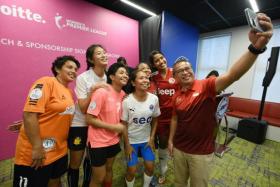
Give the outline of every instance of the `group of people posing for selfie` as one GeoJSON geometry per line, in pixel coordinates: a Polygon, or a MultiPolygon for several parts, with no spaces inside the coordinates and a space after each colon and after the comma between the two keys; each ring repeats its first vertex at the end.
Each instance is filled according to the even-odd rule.
{"type": "Polygon", "coordinates": [[[270,18],[260,13],[258,17],[261,26],[266,29],[262,33],[251,30],[249,34],[250,45],[243,54],[226,73],[218,77],[212,76],[202,80],[195,79],[191,63],[186,57],[178,57],[171,67],[167,67],[167,61],[163,53],[159,51],[152,51],[149,56],[149,63],[139,63],[133,71],[123,57],[109,67],[106,51],[102,45],[94,44],[88,47],[86,54],[87,70],[77,76],[77,72],[81,64],[72,56],[62,56],[55,59],[51,69],[54,77],[42,77],[35,81],[31,87],[23,109],[23,118],[16,146],[13,186],[61,186],[61,176],[67,172],[68,185],[76,187],[79,182],[79,169],[82,162],[84,171],[83,186],[93,187],[98,186],[109,187],[113,186],[113,166],[116,156],[121,150],[120,141],[122,140],[127,163],[127,171],[124,177],[125,182],[128,187],[134,186],[138,160],[140,156],[144,159],[143,187],[149,187],[154,174],[155,166],[155,146],[158,154],[160,173],[158,177],[158,183],[163,184],[166,179],[167,165],[169,158],[173,156],[174,172],[174,185],[178,187],[193,186],[207,186],[210,170],[210,163],[213,157],[217,121],[215,117],[216,107],[216,95],[233,83],[249,70],[254,63],[259,54],[265,51],[267,43],[272,36],[273,27],[270,18]],[[67,86],[76,79],[74,92],[67,86]],[[74,103],[74,94],[78,100],[74,103]]]}

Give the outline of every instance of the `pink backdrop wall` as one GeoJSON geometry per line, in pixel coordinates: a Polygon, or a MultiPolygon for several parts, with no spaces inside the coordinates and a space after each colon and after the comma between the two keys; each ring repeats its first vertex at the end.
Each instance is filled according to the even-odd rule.
{"type": "Polygon", "coordinates": [[[81,0],[23,0],[0,0],[0,48],[1,60],[0,64],[2,78],[0,80],[0,140],[0,160],[13,157],[17,135],[6,130],[7,126],[13,121],[18,120],[22,118],[22,108],[30,86],[32,82],[42,76],[51,75],[51,63],[56,56],[67,55],[74,55],[81,62],[82,66],[80,72],[86,70],[85,55],[85,51],[90,44],[97,43],[102,44],[107,49],[110,64],[116,61],[119,56],[125,56],[130,66],[134,67],[138,62],[139,57],[138,36],[138,22],[129,18],[123,16],[81,0]]]}

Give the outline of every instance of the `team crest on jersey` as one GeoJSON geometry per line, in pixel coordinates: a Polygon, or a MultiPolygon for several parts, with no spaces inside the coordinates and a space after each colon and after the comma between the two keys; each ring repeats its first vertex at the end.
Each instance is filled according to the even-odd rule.
{"type": "Polygon", "coordinates": [[[154,107],[155,106],[151,104],[149,107],[150,110],[153,111],[154,107]]]}
{"type": "Polygon", "coordinates": [[[90,111],[94,110],[96,107],[96,102],[94,101],[92,102],[91,102],[88,108],[90,111]]]}
{"type": "Polygon", "coordinates": [[[45,150],[45,151],[49,151],[54,149],[56,145],[56,141],[55,138],[47,138],[43,140],[43,146],[45,150]]]}
{"type": "Polygon", "coordinates": [[[175,83],[175,79],[172,77],[170,77],[168,81],[170,84],[174,84],[175,83]]]}
{"type": "Polygon", "coordinates": [[[38,101],[42,96],[43,94],[42,92],[43,84],[38,84],[33,88],[34,89],[30,91],[29,96],[30,100],[29,98],[29,104],[32,105],[37,105],[38,101]]]}
{"type": "Polygon", "coordinates": [[[34,88],[30,93],[29,95],[30,99],[37,100],[41,98],[42,96],[42,89],[38,88],[34,88]]]}

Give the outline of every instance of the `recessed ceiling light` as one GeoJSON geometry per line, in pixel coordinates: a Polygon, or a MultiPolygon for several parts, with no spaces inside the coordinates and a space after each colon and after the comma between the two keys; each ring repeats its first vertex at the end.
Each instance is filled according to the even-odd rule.
{"type": "Polygon", "coordinates": [[[152,16],[156,16],[156,14],[138,5],[134,3],[127,0],[121,0],[121,2],[126,3],[128,5],[133,7],[146,13],[152,16]]]}

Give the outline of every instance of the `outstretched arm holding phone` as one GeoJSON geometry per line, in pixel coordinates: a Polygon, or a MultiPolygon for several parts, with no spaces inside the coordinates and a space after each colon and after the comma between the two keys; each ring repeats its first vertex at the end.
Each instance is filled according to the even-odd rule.
{"type": "Polygon", "coordinates": [[[269,17],[262,13],[257,14],[257,15],[259,22],[259,24],[266,30],[263,32],[257,32],[253,29],[252,28],[248,35],[251,43],[252,44],[248,47],[248,51],[245,52],[229,70],[228,72],[223,75],[219,76],[216,80],[216,91],[219,92],[223,90],[234,82],[236,81],[243,75],[247,72],[254,63],[258,55],[265,51],[266,47],[266,45],[269,41],[273,34],[272,29],[273,31],[273,26],[269,17]]]}

